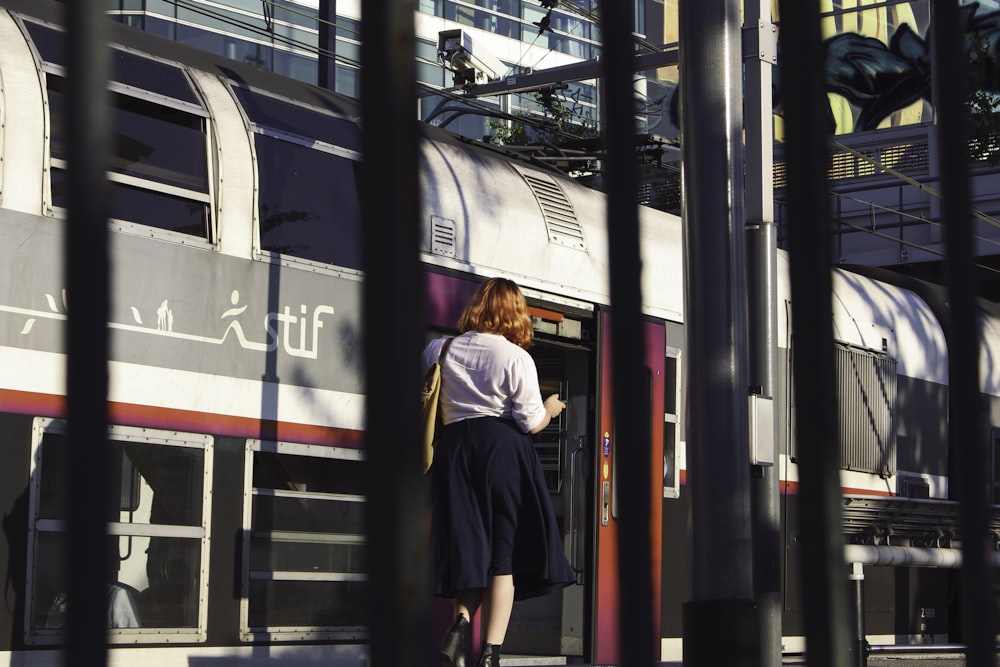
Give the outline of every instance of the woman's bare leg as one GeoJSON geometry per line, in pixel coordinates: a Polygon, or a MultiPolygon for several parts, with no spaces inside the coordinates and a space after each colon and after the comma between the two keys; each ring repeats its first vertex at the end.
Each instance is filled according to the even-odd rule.
{"type": "Polygon", "coordinates": [[[504,641],[511,614],[514,598],[514,587],[512,575],[501,575],[491,577],[484,601],[484,609],[486,626],[485,641],[490,644],[502,645],[504,641]]]}

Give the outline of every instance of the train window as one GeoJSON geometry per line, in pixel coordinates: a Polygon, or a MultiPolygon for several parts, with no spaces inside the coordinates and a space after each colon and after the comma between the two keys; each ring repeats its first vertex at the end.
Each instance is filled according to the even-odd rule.
{"type": "MultiPolygon", "coordinates": [[[[206,112],[184,71],[175,65],[147,58],[119,49],[113,49],[111,61],[113,66],[110,99],[113,133],[112,160],[108,177],[111,184],[111,217],[117,221],[142,225],[141,233],[146,234],[149,226],[180,237],[174,239],[187,243],[191,237],[211,240],[210,185],[206,112]]],[[[64,210],[67,205],[66,171],[67,165],[67,86],[65,76],[64,34],[33,22],[24,23],[43,60],[50,114],[50,141],[52,206],[64,210]]]]}
{"type": "Polygon", "coordinates": [[[367,577],[365,569],[364,508],[362,458],[359,450],[251,440],[247,444],[247,486],[245,497],[250,500],[244,509],[242,594],[241,599],[241,635],[244,640],[309,639],[357,639],[365,635],[365,611],[367,596],[367,577]]]}
{"type": "Polygon", "coordinates": [[[260,245],[262,250],[358,270],[362,269],[361,230],[357,169],[360,163],[335,155],[257,133],[255,139],[259,176],[258,200],[260,245]]]}
{"type": "Polygon", "coordinates": [[[41,58],[44,62],[62,66],[66,66],[65,47],[65,39],[62,32],[33,22],[26,21],[24,25],[41,58]]]}
{"type": "MultiPolygon", "coordinates": [[[[107,619],[110,643],[181,641],[202,641],[205,637],[208,532],[212,441],[208,436],[114,426],[109,430],[109,443],[114,478],[120,480],[119,493],[110,494],[106,512],[110,558],[107,573],[107,619]]],[[[68,495],[71,474],[69,445],[63,421],[39,418],[34,423],[34,462],[31,479],[28,561],[27,642],[46,645],[63,641],[66,606],[67,533],[66,520],[72,498],[68,495]]]]}
{"type": "MultiPolygon", "coordinates": [[[[111,171],[109,175],[113,191],[111,216],[116,219],[203,238],[209,238],[209,192],[204,121],[200,116],[126,95],[113,93],[111,97],[113,117],[114,138],[111,171]]],[[[64,78],[50,74],[47,78],[51,121],[50,151],[52,159],[51,177],[53,205],[60,208],[67,207],[66,173],[66,102],[64,78]]]]}
{"type": "Polygon", "coordinates": [[[242,104],[253,129],[259,179],[258,200],[260,251],[358,270],[362,269],[360,196],[358,189],[360,130],[354,122],[342,117],[309,109],[235,86],[234,92],[242,104]],[[301,132],[311,133],[312,139],[302,136],[301,132]]]}
{"type": "Polygon", "coordinates": [[[111,62],[112,70],[112,80],[140,90],[154,92],[178,100],[201,106],[200,102],[191,87],[183,71],[172,65],[142,57],[117,49],[113,49],[111,62]]]}
{"type": "Polygon", "coordinates": [[[680,366],[681,362],[679,349],[668,346],[666,350],[664,381],[664,426],[663,473],[663,498],[680,498],[679,473],[677,464],[680,418],[679,408],[680,402],[680,391],[679,380],[681,376],[680,366]]]}
{"type": "MultiPolygon", "coordinates": [[[[199,107],[202,106],[183,71],[174,65],[139,56],[115,47],[111,53],[111,80],[141,92],[147,91],[199,107]]],[[[48,64],[63,67],[67,65],[65,51],[66,40],[63,32],[26,20],[25,26],[43,61],[48,64]]]]}
{"type": "Polygon", "coordinates": [[[306,139],[311,145],[314,140],[358,154],[361,150],[361,134],[359,126],[351,119],[324,113],[258,93],[241,87],[234,87],[234,91],[249,119],[259,131],[265,129],[306,139]]]}

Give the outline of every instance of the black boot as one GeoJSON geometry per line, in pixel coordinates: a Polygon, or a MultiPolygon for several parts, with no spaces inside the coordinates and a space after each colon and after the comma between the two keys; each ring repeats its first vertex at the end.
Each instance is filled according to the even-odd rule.
{"type": "Polygon", "coordinates": [[[442,660],[442,667],[465,667],[471,626],[469,620],[459,614],[444,638],[441,650],[442,660]]]}
{"type": "Polygon", "coordinates": [[[491,644],[484,642],[481,656],[477,667],[500,667],[501,644],[491,644]]]}

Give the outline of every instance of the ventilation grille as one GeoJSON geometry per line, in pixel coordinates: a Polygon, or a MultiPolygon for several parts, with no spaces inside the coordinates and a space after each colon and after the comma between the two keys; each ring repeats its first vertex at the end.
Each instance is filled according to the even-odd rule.
{"type": "Polygon", "coordinates": [[[838,346],[836,354],[838,402],[840,410],[841,465],[843,469],[874,473],[889,477],[896,472],[895,419],[897,364],[896,360],[864,350],[838,346]]]}
{"type": "Polygon", "coordinates": [[[587,250],[582,227],[569,200],[557,182],[549,176],[540,172],[529,171],[518,166],[514,165],[530,187],[542,211],[550,243],[554,243],[579,250],[587,250]]]}
{"type": "MultiPolygon", "coordinates": [[[[840,469],[871,473],[886,477],[896,474],[896,429],[897,361],[872,351],[838,345],[836,349],[836,363],[840,460],[840,469]]],[[[792,457],[797,462],[799,452],[803,446],[815,446],[815,443],[803,443],[793,440],[792,457]]],[[[793,433],[796,416],[793,410],[793,433]]]]}
{"type": "Polygon", "coordinates": [[[431,216],[431,241],[430,245],[431,253],[436,255],[455,258],[456,252],[456,226],[454,221],[437,216],[431,216]]]}

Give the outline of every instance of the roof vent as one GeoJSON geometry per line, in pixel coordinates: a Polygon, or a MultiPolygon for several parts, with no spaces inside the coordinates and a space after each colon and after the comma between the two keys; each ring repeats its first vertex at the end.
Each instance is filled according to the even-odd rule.
{"type": "Polygon", "coordinates": [[[431,253],[437,255],[448,257],[455,257],[456,251],[456,226],[454,221],[437,216],[431,216],[431,253]]]}
{"type": "Polygon", "coordinates": [[[576,249],[586,251],[586,246],[582,227],[569,200],[556,180],[544,173],[526,169],[518,165],[513,165],[526,181],[536,198],[544,217],[550,242],[576,249]]]}

